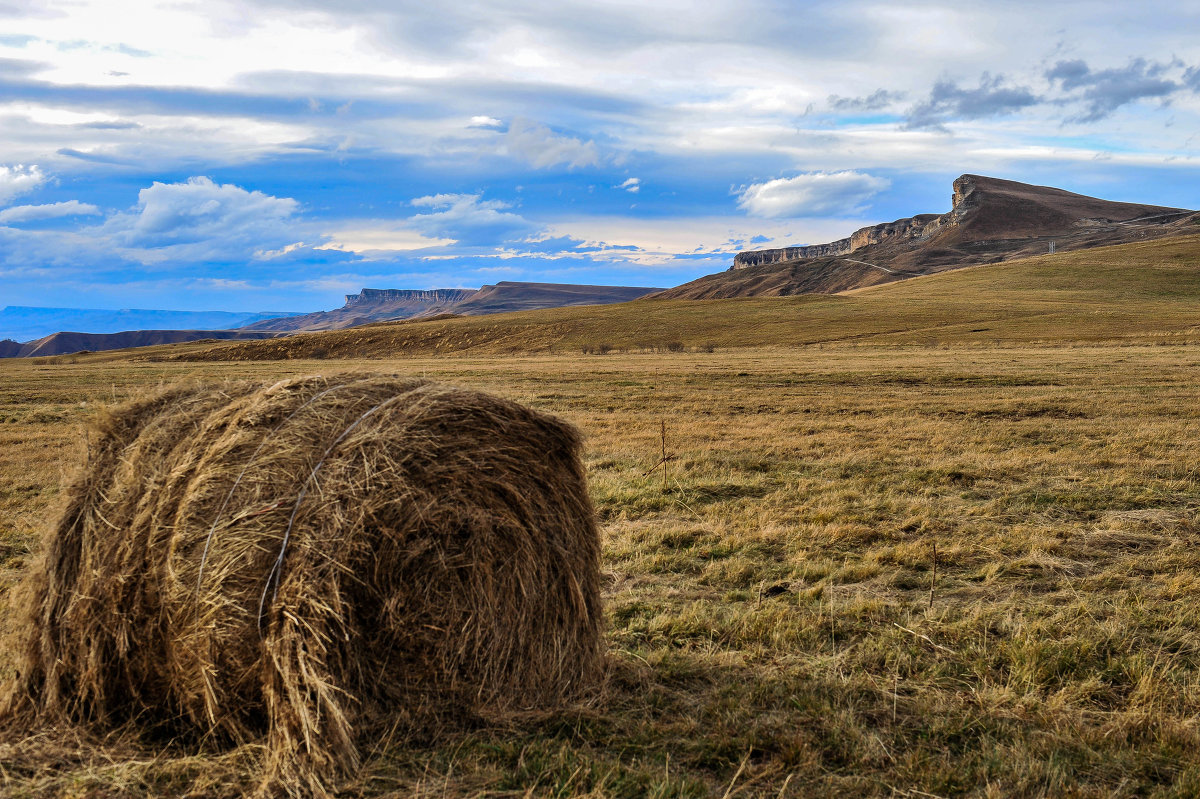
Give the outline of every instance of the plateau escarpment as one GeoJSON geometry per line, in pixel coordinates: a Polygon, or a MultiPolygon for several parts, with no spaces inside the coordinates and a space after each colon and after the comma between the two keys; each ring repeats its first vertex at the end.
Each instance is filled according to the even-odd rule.
{"type": "Polygon", "coordinates": [[[471,289],[437,289],[425,290],[379,289],[364,288],[358,294],[349,294],[345,296],[347,308],[362,306],[375,306],[386,303],[404,304],[408,303],[449,304],[458,302],[469,297],[476,292],[471,289]]]}
{"type": "Polygon", "coordinates": [[[476,289],[440,289],[420,290],[363,288],[359,293],[345,295],[345,303],[341,308],[288,317],[264,320],[248,326],[247,330],[262,330],[291,332],[342,329],[372,322],[431,316],[448,312],[451,307],[475,295],[476,289]]]}
{"type": "Polygon", "coordinates": [[[925,214],[862,228],[848,237],[824,244],[741,252],[736,255],[731,269],[805,259],[843,256],[850,254],[863,247],[889,240],[900,240],[915,239],[928,235],[941,226],[942,216],[935,214],[925,214]]]}
{"type": "Polygon", "coordinates": [[[941,214],[924,214],[859,229],[849,236],[826,244],[739,252],[729,272],[707,276],[659,294],[656,298],[701,299],[741,296],[768,296],[813,293],[832,293],[977,264],[1010,260],[1050,252],[1074,250],[1193,233],[1200,222],[1200,214],[1185,209],[1108,201],[1053,188],[969,174],[954,180],[951,211],[941,214]]]}
{"type": "Polygon", "coordinates": [[[514,282],[503,281],[477,289],[444,289],[416,290],[363,288],[359,293],[346,295],[345,306],[336,310],[263,321],[250,326],[249,330],[273,330],[295,332],[343,329],[369,323],[424,318],[446,314],[475,315],[580,305],[601,305],[628,301],[662,290],[657,288],[514,282]]]}

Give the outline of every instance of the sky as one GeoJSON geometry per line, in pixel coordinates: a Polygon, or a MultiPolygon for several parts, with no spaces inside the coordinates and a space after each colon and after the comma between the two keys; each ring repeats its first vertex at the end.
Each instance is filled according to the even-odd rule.
{"type": "Polygon", "coordinates": [[[525,0],[277,0],[138,2],[115,0],[0,0],[0,306],[308,311],[332,308],[357,289],[469,287],[509,280],[667,287],[728,268],[737,250],[833,241],[862,226],[950,208],[951,180],[970,172],[1052,186],[1115,200],[1197,208],[1200,198],[1200,1],[900,2],[739,0],[597,2],[525,0]]]}

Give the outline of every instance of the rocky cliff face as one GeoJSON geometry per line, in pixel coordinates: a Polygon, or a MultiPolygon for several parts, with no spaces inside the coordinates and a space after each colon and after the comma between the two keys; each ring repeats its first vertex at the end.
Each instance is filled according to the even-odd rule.
{"type": "Polygon", "coordinates": [[[921,241],[942,230],[956,225],[976,207],[974,195],[977,183],[974,175],[964,175],[953,181],[952,210],[945,214],[924,214],[858,229],[849,237],[825,244],[742,252],[735,256],[733,269],[811,258],[835,257],[848,255],[864,247],[890,242],[921,241]]]}
{"type": "Polygon", "coordinates": [[[810,258],[833,257],[849,254],[853,249],[851,237],[824,244],[740,252],[735,257],[732,269],[736,269],[810,258]]]}
{"type": "Polygon", "coordinates": [[[742,252],[736,255],[732,269],[786,262],[801,259],[836,257],[848,255],[864,247],[891,241],[921,240],[953,223],[957,210],[945,215],[925,214],[862,228],[856,231],[849,237],[824,244],[742,252]]]}
{"type": "Polygon", "coordinates": [[[951,214],[960,217],[977,206],[974,195],[977,187],[977,180],[975,175],[962,175],[953,182],[952,207],[951,214]]]}
{"type": "Polygon", "coordinates": [[[421,303],[444,304],[454,303],[466,299],[476,292],[472,289],[443,289],[421,290],[381,289],[364,288],[359,293],[345,295],[345,308],[368,305],[373,306],[390,303],[421,303]]]}
{"type": "Polygon", "coordinates": [[[850,236],[850,253],[868,246],[896,240],[920,240],[927,237],[943,226],[946,215],[926,214],[860,229],[850,236]]]}
{"type": "Polygon", "coordinates": [[[474,289],[446,289],[416,290],[363,288],[359,293],[345,295],[346,302],[341,308],[286,318],[266,320],[247,327],[252,330],[305,331],[340,329],[372,322],[429,316],[449,312],[451,308],[477,293],[474,289]]]}

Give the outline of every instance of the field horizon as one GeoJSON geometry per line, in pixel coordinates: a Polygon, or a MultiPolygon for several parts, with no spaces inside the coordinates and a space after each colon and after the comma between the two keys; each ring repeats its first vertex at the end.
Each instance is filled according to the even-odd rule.
{"type": "Polygon", "coordinates": [[[694,300],[646,299],[613,305],[547,309],[499,314],[379,323],[341,330],[295,334],[282,339],[229,344],[193,343],[173,348],[98,354],[91,358],[170,358],[199,361],[597,353],[602,352],[647,353],[718,348],[803,347],[818,345],[1021,345],[1063,342],[1200,341],[1200,321],[1192,311],[1200,296],[1200,234],[1179,237],[1053,254],[994,264],[979,265],[831,295],[694,300]]]}

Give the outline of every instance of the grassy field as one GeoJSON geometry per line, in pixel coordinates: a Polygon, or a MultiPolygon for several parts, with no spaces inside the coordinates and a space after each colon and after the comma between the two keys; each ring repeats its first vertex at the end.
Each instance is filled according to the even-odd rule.
{"type": "MultiPolygon", "coordinates": [[[[86,425],[101,407],[165,382],[183,379],[266,378],[334,370],[382,370],[441,379],[489,390],[566,417],[585,430],[590,487],[602,522],[610,675],[598,698],[563,714],[464,731],[416,748],[380,742],[346,796],[761,797],[878,796],[1189,797],[1200,793],[1200,469],[1200,236],[981,267],[832,297],[626,305],[385,325],[250,345],[197,345],[0,362],[0,624],[12,625],[6,605],[84,452],[86,425]],[[670,464],[647,476],[660,457],[664,426],[670,464]]],[[[252,788],[259,751],[253,745],[226,752],[149,746],[126,729],[102,740],[53,735],[0,745],[0,795],[14,797],[237,796],[252,788]]],[[[12,673],[8,653],[0,649],[0,675],[12,673]]]]}
{"type": "MultiPolygon", "coordinates": [[[[567,417],[585,430],[591,488],[602,522],[611,676],[599,699],[565,714],[454,734],[427,747],[405,749],[382,742],[346,796],[764,797],[865,796],[1196,796],[1200,791],[1200,576],[1200,347],[1120,343],[1129,326],[1110,317],[1106,344],[1039,334],[1037,347],[996,340],[979,343],[785,347],[654,354],[423,357],[375,361],[134,362],[111,356],[0,362],[0,606],[30,560],[62,486],[84,452],[83,427],[100,406],[165,381],[187,378],[269,377],[334,369],[390,370],[483,388],[567,417]],[[665,473],[643,474],[659,459],[663,423],[672,460],[665,473]]],[[[253,784],[254,747],[224,753],[145,748],[128,734],[72,745],[40,739],[0,748],[0,793],[6,796],[237,796],[253,784]]],[[[1159,333],[1200,324],[1163,281],[1155,295],[1175,309],[1164,321],[1150,306],[1108,305],[1120,320],[1137,318],[1142,342],[1179,340],[1159,333]]],[[[1085,299],[1059,306],[1077,319],[1091,312],[1085,299]]]]}

